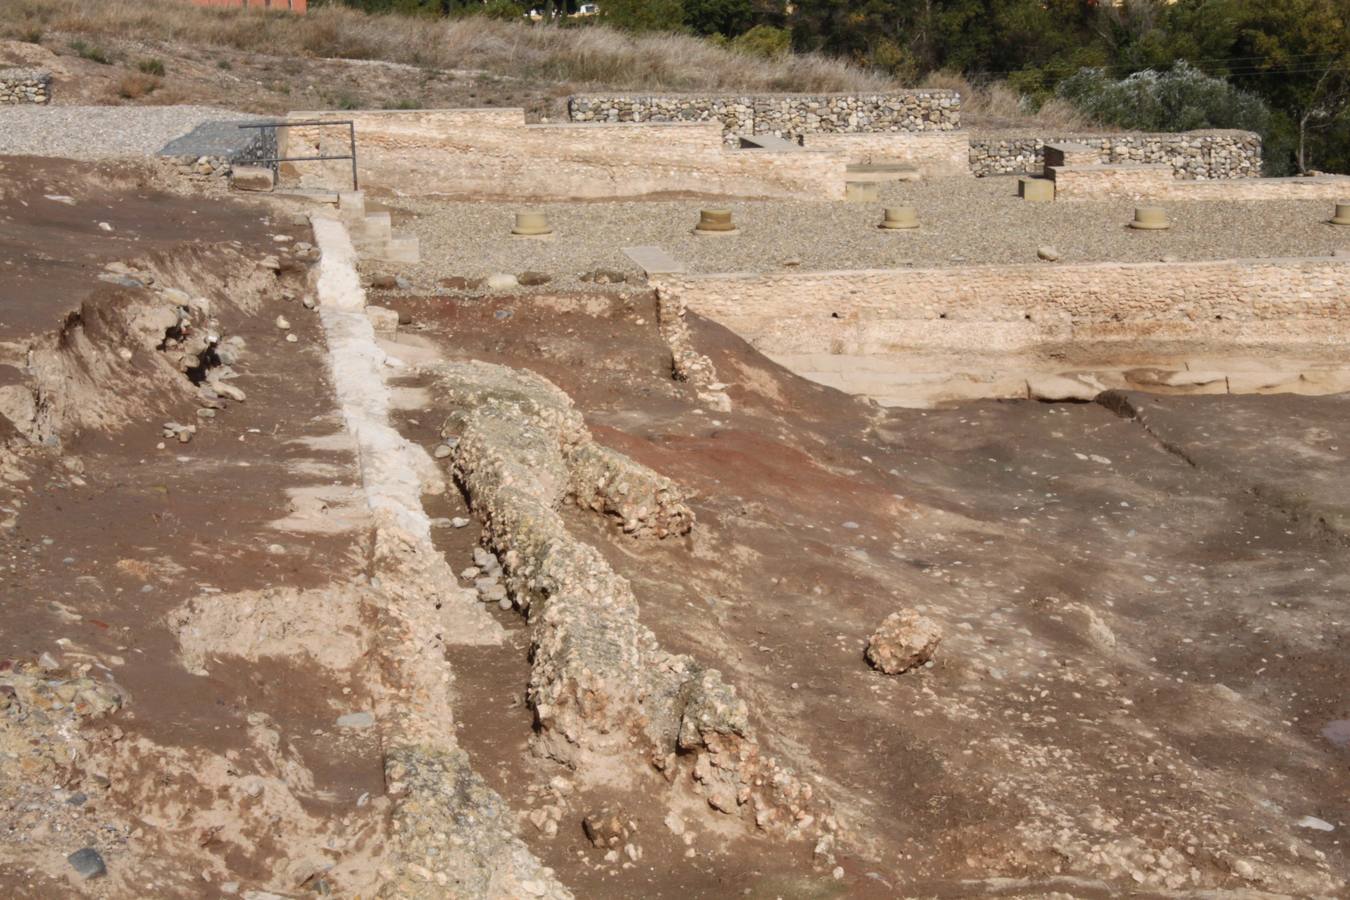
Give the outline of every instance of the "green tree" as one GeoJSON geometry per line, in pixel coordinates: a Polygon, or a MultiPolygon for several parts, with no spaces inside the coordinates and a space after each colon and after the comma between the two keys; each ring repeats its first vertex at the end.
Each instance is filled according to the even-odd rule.
{"type": "Polygon", "coordinates": [[[719,34],[729,38],[742,34],[755,25],[757,11],[752,0],[683,0],[684,22],[693,32],[703,35],[719,34]]]}
{"type": "Polygon", "coordinates": [[[684,9],[682,0],[603,0],[600,4],[600,16],[607,24],[633,31],[680,31],[684,24],[684,9]]]}
{"type": "Polygon", "coordinates": [[[1345,148],[1330,148],[1317,139],[1343,125],[1350,110],[1350,0],[1281,0],[1277,3],[1249,0],[1244,5],[1232,69],[1233,80],[1261,94],[1274,109],[1282,110],[1292,128],[1296,141],[1295,161],[1299,171],[1307,171],[1314,156],[1329,151],[1342,164],[1347,161],[1345,148]]]}

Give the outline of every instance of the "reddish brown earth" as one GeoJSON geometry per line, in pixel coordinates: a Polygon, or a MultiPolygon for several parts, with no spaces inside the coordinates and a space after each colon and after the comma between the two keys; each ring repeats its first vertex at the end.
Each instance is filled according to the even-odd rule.
{"type": "MultiPolygon", "coordinates": [[[[844,828],[834,859],[754,834],[695,804],[675,811],[685,834],[666,825],[670,810],[652,797],[594,785],[572,798],[554,839],[527,821],[551,778],[570,774],[531,753],[526,626],[516,613],[491,609],[511,634],[504,646],[451,649],[458,737],[474,766],[516,811],[529,846],[578,897],[1200,896],[1244,890],[1279,896],[1343,896],[1350,867],[1344,846],[1350,769],[1346,598],[1347,400],[1343,397],[1111,397],[1094,404],[976,403],[943,410],[887,410],[790,376],[713,322],[692,320],[695,347],[710,355],[734,403],[729,414],[701,408],[693,388],[672,380],[651,297],[642,291],[603,297],[371,297],[411,318],[397,340],[412,349],[533,369],[568,391],[598,439],[697,492],[691,536],[637,543],[591,512],[567,509],[566,523],[634,584],[644,622],[666,648],[720,669],[748,704],[761,745],[818,787],[844,828]],[[865,664],[864,642],[887,614],[912,607],[940,623],[946,634],[932,667],[889,678],[865,664]],[[610,862],[584,838],[580,817],[604,806],[636,823],[637,862],[610,862]],[[1299,826],[1305,815],[1330,823],[1332,832],[1299,826]]],[[[222,334],[245,339],[236,382],[248,399],[224,404],[189,443],[157,449],[164,420],[195,421],[190,390],[147,378],[141,347],[85,400],[134,399],[134,414],[36,448],[1,420],[0,683],[18,668],[63,685],[81,670],[118,690],[121,709],[65,726],[62,708],[22,720],[0,708],[0,886],[6,896],[220,896],[230,889],[369,897],[386,850],[383,751],[375,732],[338,728],[337,715],[370,707],[368,665],[313,655],[346,636],[335,606],[289,637],[295,652],[247,659],[229,634],[209,631],[201,674],[192,674],[172,621],[188,601],[245,612],[250,590],[294,590],[294,603],[362,581],[368,537],[313,315],[302,308],[304,265],[260,277],[254,263],[307,235],[270,207],[165,194],[140,170],[6,158],[0,183],[0,389],[30,381],[27,353],[77,308],[94,315],[154,303],[163,282],[138,287],[98,280],[108,262],[148,260],[210,298],[222,334]],[[109,877],[81,882],[64,858],[84,846],[100,850],[109,877]],[[326,498],[297,531],[302,488],[326,498]],[[78,749],[77,759],[47,760],[57,743],[78,749]],[[288,317],[294,343],[273,322],[288,317]]],[[[431,388],[427,405],[398,414],[404,434],[431,447],[446,415],[430,381],[414,375],[404,384],[431,388]]],[[[453,570],[469,566],[478,526],[434,531],[453,570]]],[[[427,497],[429,516],[470,516],[460,496],[427,497]]]]}
{"type": "MultiPolygon", "coordinates": [[[[1166,874],[1156,857],[1173,846],[1203,884],[1238,889],[1244,860],[1273,866],[1262,887],[1276,893],[1336,893],[1350,870],[1342,844],[1350,757],[1320,732],[1347,714],[1345,483],[1337,477],[1350,445],[1344,397],[1127,398],[1142,420],[1127,419],[1102,404],[979,403],[938,411],[886,410],[792,377],[711,322],[695,322],[695,346],[711,355],[735,402],[730,415],[700,409],[692,389],[670,381],[650,299],[418,298],[392,294],[372,300],[411,314],[413,341],[429,339],[445,354],[532,368],[569,391],[598,438],[699,493],[694,537],[638,546],[582,510],[569,523],[634,583],[644,620],[666,647],[722,669],[747,699],[767,748],[820,781],[853,830],[838,884],[809,855],[749,838],[726,845],[704,832],[692,863],[662,822],[665,811],[629,797],[646,855],[630,871],[602,865],[577,828],[550,841],[526,828],[536,850],[582,895],[971,896],[995,894],[1105,896],[1166,874]],[[914,607],[941,621],[947,634],[934,668],[891,679],[867,668],[862,651],[866,638],[888,613],[914,607]],[[1336,823],[1331,834],[1293,826],[1305,815],[1336,823]],[[1115,868],[1091,855],[1116,840],[1115,868]]],[[[524,788],[553,774],[540,763],[521,769],[531,718],[520,697],[527,667],[523,638],[509,648],[468,651],[454,659],[465,704],[461,740],[482,772],[518,809],[530,803],[524,788]]],[[[443,416],[418,410],[408,434],[431,443],[443,416]]],[[[455,569],[467,566],[468,538],[445,548],[455,569]]]]}
{"type": "MultiPolygon", "coordinates": [[[[209,806],[211,793],[224,790],[184,760],[232,759],[239,778],[275,774],[254,740],[248,717],[264,716],[281,738],[282,754],[302,759],[314,782],[295,794],[306,816],[357,832],[371,830],[355,818],[357,797],[384,793],[379,749],[366,736],[335,736],[333,704],[354,709],[358,702],[341,693],[347,684],[301,659],[212,665],[205,678],[185,672],[164,617],[190,597],[213,594],[225,602],[238,592],[282,585],[305,590],[350,576],[361,545],[361,532],[296,535],[270,525],[293,511],[286,490],[354,478],[350,456],[297,443],[337,432],[316,319],[293,303],[284,305],[300,341],[287,344],[269,315],[242,315],[218,295],[222,333],[244,337],[248,350],[238,367],[247,401],[227,406],[188,443],[157,450],[163,420],[193,421],[194,405],[148,398],[144,416],[119,428],[64,434],[59,453],[25,450],[30,480],[20,484],[18,522],[0,533],[0,660],[26,661],[51,652],[66,670],[78,660],[98,660],[127,699],[121,714],[84,726],[85,738],[113,757],[117,747],[138,748],[123,772],[104,787],[77,765],[41,787],[56,808],[70,792],[90,797],[61,834],[43,826],[48,811],[0,802],[0,881],[7,896],[70,896],[64,856],[88,844],[102,851],[110,877],[78,885],[92,895],[178,896],[219,895],[200,877],[213,857],[240,882],[264,881],[273,868],[299,856],[260,832],[247,850],[213,834],[214,822],[196,822],[189,808],[209,806]],[[339,477],[315,478],[325,468],[339,477]]],[[[148,292],[97,281],[103,263],[162,253],[207,267],[227,264],[211,254],[215,242],[237,240],[243,258],[275,253],[274,233],[301,236],[297,229],[266,223],[267,209],[181,197],[154,190],[141,170],[10,158],[3,161],[0,307],[5,311],[0,340],[13,350],[78,306],[104,307],[148,292]],[[73,207],[41,199],[52,191],[75,198],[73,207]],[[91,222],[113,216],[115,232],[100,233],[91,222]]],[[[280,290],[304,286],[294,273],[278,279],[272,303],[282,306],[280,290]]]]}

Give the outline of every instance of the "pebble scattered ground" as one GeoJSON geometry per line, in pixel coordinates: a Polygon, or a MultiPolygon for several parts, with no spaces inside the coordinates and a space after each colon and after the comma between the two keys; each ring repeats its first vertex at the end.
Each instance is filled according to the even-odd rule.
{"type": "Polygon", "coordinates": [[[166,143],[189,132],[203,122],[257,118],[240,112],[210,107],[183,106],[143,107],[121,106],[54,106],[0,106],[0,155],[31,155],[89,160],[131,156],[155,156],[166,143]]]}
{"type": "Polygon", "coordinates": [[[1328,225],[1332,204],[1319,201],[1170,203],[1165,206],[1174,224],[1170,231],[1146,232],[1127,229],[1135,204],[1128,202],[1030,203],[1017,198],[1014,178],[966,178],[883,185],[881,202],[856,204],[775,201],[722,203],[706,200],[542,204],[556,233],[548,239],[511,237],[513,213],[533,207],[527,203],[398,201],[414,218],[395,227],[420,237],[423,263],[399,270],[419,287],[431,287],[443,277],[483,278],[493,273],[543,272],[552,277],[549,288],[578,286],[580,274],[602,267],[640,276],[640,271],[622,252],[623,246],[657,245],[696,272],[774,271],[795,266],[803,270],[825,270],[1038,262],[1038,249],[1050,245],[1057,251],[1058,262],[1040,261],[1045,265],[1081,262],[1304,256],[1350,249],[1350,228],[1328,225]],[[701,207],[729,207],[740,230],[736,235],[700,237],[691,233],[701,207]],[[917,231],[889,231],[878,228],[884,205],[915,204],[922,224],[917,231]]]}

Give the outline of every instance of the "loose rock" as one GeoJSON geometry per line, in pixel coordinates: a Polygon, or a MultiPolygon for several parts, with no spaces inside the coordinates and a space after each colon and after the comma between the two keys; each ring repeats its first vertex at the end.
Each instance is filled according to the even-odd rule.
{"type": "Polygon", "coordinates": [[[911,610],[902,610],[887,617],[869,640],[866,651],[867,661],[875,668],[887,674],[899,674],[924,664],[932,658],[942,639],[941,627],[935,622],[911,610]]]}

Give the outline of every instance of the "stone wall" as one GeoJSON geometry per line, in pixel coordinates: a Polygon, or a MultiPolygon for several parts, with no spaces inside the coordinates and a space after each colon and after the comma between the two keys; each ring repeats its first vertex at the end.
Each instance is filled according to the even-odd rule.
{"type": "MultiPolygon", "coordinates": [[[[552,199],[632,197],[665,192],[684,192],[733,197],[832,200],[843,198],[846,162],[843,152],[794,148],[782,151],[729,149],[721,140],[721,126],[714,122],[526,125],[523,110],[473,110],[359,111],[341,114],[355,121],[361,184],[366,187],[455,196],[509,199],[552,199]]],[[[284,155],[316,155],[313,151],[346,152],[348,136],[335,129],[283,129],[284,155]]],[[[290,163],[308,185],[343,189],[350,179],[346,163],[290,163]]],[[[323,117],[319,112],[293,112],[293,119],[323,117]]]]}
{"type": "Polygon", "coordinates": [[[1281,347],[1350,345],[1350,259],[1323,257],[1184,262],[998,265],[918,269],[713,275],[662,275],[651,278],[658,290],[695,312],[728,327],[767,355],[836,354],[865,357],[956,350],[971,354],[1026,351],[1047,345],[1180,343],[1195,347],[1281,347]]]}
{"type": "Polygon", "coordinates": [[[1160,199],[1177,183],[1172,167],[1165,164],[1131,164],[1118,165],[1110,164],[1055,166],[1048,167],[1053,181],[1056,201],[1101,201],[1110,199],[1135,200],[1160,199]]]}
{"type": "Polygon", "coordinates": [[[804,146],[809,149],[825,149],[843,152],[850,164],[900,163],[914,166],[920,176],[925,178],[969,176],[969,136],[965,131],[936,132],[859,134],[855,133],[813,134],[805,138],[804,146]]]}
{"type": "Polygon", "coordinates": [[[50,72],[33,69],[0,69],[0,105],[50,104],[52,96],[52,76],[50,72]]]}
{"type": "Polygon", "coordinates": [[[1234,130],[1213,130],[1178,133],[1151,134],[1143,133],[1098,134],[1018,135],[986,135],[971,137],[970,168],[975,176],[1020,174],[1041,175],[1044,168],[1044,148],[1046,144],[1076,144],[1096,148],[1099,152],[1099,162],[1165,163],[1171,165],[1178,179],[1228,179],[1260,176],[1262,153],[1261,139],[1256,133],[1234,130]]]}
{"type": "Polygon", "coordinates": [[[960,127],[960,95],[954,91],[932,89],[869,94],[769,94],[735,95],[686,94],[656,95],[575,95],[569,98],[569,118],[574,122],[649,122],[716,121],[722,125],[724,140],[731,144],[740,134],[773,134],[784,137],[824,133],[863,133],[952,131],[960,127]]]}

